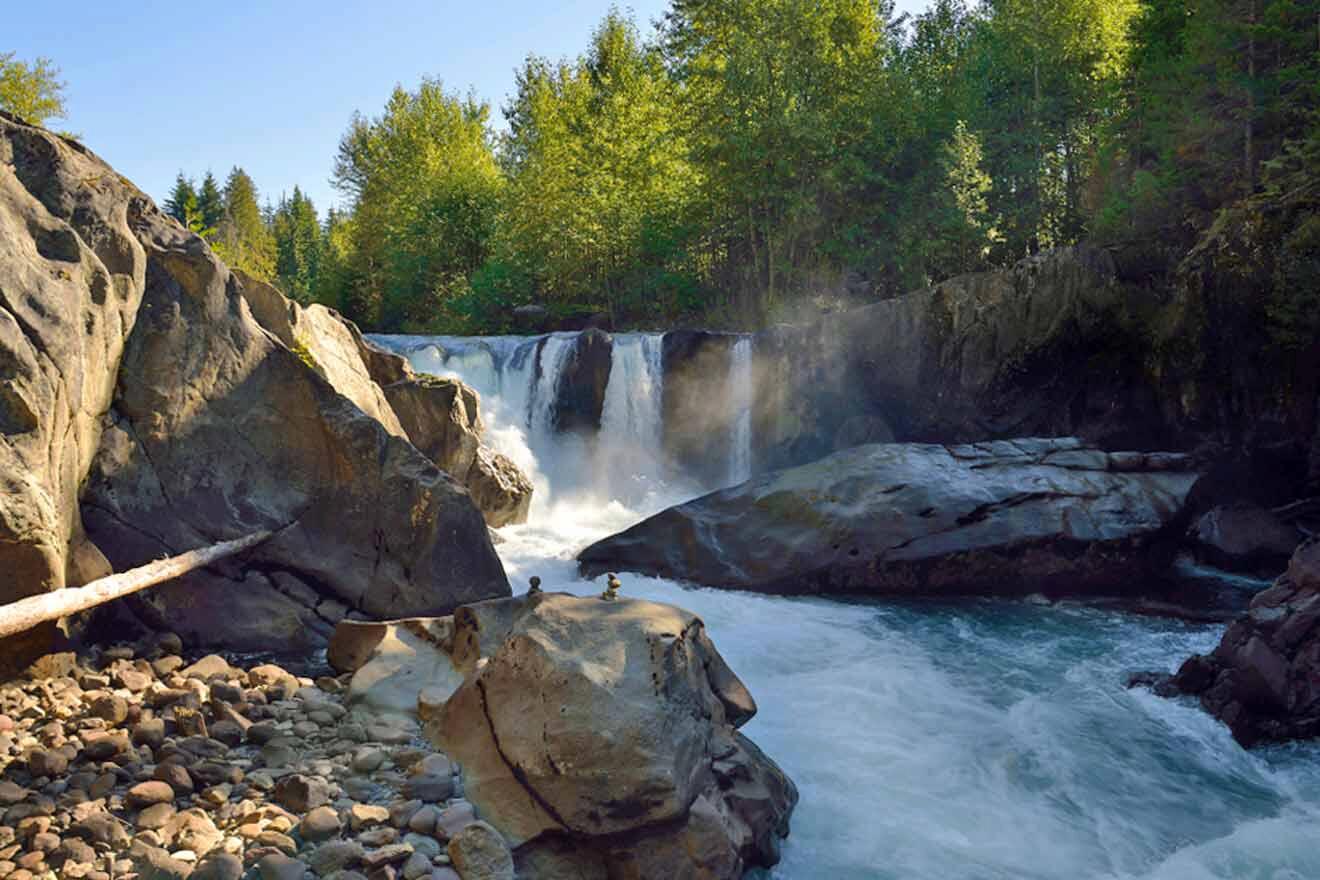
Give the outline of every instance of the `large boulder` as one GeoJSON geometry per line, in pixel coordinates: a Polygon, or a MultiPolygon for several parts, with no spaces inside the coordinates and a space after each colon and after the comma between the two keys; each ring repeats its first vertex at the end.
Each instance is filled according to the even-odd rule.
{"type": "MultiPolygon", "coordinates": [[[[133,230],[152,209],[149,199],[100,160],[77,145],[0,113],[0,378],[0,589],[0,603],[79,584],[108,573],[108,564],[97,548],[85,539],[76,498],[100,442],[103,417],[114,393],[116,372],[143,294],[147,257],[133,230]]],[[[48,626],[6,643],[0,653],[13,661],[50,648],[55,628],[48,626]]]]}
{"type": "Polygon", "coordinates": [[[628,570],[722,587],[781,593],[860,593],[914,595],[1057,593],[1116,593],[1144,583],[1168,563],[1196,475],[1188,471],[1185,457],[1166,454],[1104,453],[1073,439],[1032,439],[957,446],[898,444],[863,446],[837,453],[809,465],[759,476],[744,484],[670,509],[584,550],[578,557],[585,571],[628,570]]]}
{"type": "Polygon", "coordinates": [[[443,613],[467,601],[509,593],[481,515],[468,494],[408,442],[362,360],[355,330],[327,309],[299,309],[235,278],[198,237],[183,229],[98,158],[52,134],[3,118],[0,122],[0,351],[7,381],[0,396],[0,470],[7,487],[0,505],[0,559],[5,571],[3,601],[80,581],[260,529],[278,529],[276,537],[241,559],[206,568],[127,602],[140,616],[201,642],[241,647],[313,644],[330,629],[324,606],[379,616],[443,613]]]}
{"type": "Polygon", "coordinates": [[[739,878],[747,869],[774,864],[797,794],[791,780],[736,729],[754,715],[755,703],[709,641],[701,620],[675,607],[647,602],[546,594],[470,605],[455,613],[454,663],[468,675],[427,728],[435,743],[464,767],[465,794],[482,816],[512,842],[521,876],[624,876],[647,878],[739,878]]]}
{"type": "Polygon", "coordinates": [[[1248,504],[1217,506],[1205,512],[1192,527],[1189,533],[1198,556],[1210,564],[1233,571],[1262,572],[1273,578],[1286,567],[1289,558],[1302,539],[1302,534],[1295,526],[1283,521],[1269,510],[1248,504]]]}
{"type": "Polygon", "coordinates": [[[309,366],[318,371],[338,391],[379,422],[393,435],[408,438],[380,385],[376,381],[364,355],[370,356],[368,346],[356,326],[331,309],[319,304],[303,306],[287,298],[270,284],[240,272],[235,272],[240,290],[254,317],[262,327],[274,334],[309,366]]]}
{"type": "Polygon", "coordinates": [[[1248,613],[1230,625],[1212,654],[1194,656],[1185,662],[1171,681],[1161,686],[1161,691],[1198,696],[1203,707],[1226,724],[1239,743],[1249,747],[1260,743],[1320,737],[1320,541],[1312,540],[1297,549],[1285,573],[1274,585],[1254,597],[1248,613]]]}
{"type": "Polygon", "coordinates": [[[480,397],[476,391],[457,379],[429,376],[410,376],[385,387],[385,393],[412,442],[455,479],[466,487],[489,525],[495,528],[527,521],[534,486],[513,461],[483,444],[484,426],[480,416],[480,397]]]}

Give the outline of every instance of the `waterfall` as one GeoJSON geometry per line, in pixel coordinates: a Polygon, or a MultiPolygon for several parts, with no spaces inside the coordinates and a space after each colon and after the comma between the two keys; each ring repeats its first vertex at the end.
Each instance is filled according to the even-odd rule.
{"type": "Polygon", "coordinates": [[[598,479],[605,480],[601,488],[611,496],[631,505],[644,504],[646,497],[659,491],[674,479],[665,463],[663,451],[662,364],[662,335],[622,334],[614,337],[610,376],[607,384],[596,453],[598,479]]]}
{"type": "Polygon", "coordinates": [[[730,349],[729,394],[733,418],[729,456],[728,480],[730,485],[738,485],[751,477],[751,411],[753,395],[752,337],[743,335],[730,349]]]}

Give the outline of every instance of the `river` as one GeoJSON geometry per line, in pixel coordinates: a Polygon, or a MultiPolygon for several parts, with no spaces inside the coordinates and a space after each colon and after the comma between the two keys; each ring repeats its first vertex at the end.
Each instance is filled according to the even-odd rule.
{"type": "MultiPolygon", "coordinates": [[[[1165,700],[1124,685],[1134,670],[1172,670],[1187,656],[1215,645],[1223,628],[1076,604],[987,600],[940,604],[769,597],[696,588],[660,579],[623,575],[623,594],[681,605],[702,616],[717,647],[756,696],[760,713],[743,729],[797,782],[802,796],[775,880],[996,880],[1109,878],[1311,880],[1320,876],[1320,747],[1295,745],[1244,752],[1220,724],[1189,702],[1165,700]]],[[[538,574],[546,589],[593,595],[604,585],[579,578],[573,557],[585,545],[704,489],[667,468],[661,449],[659,336],[618,334],[599,439],[566,438],[552,430],[549,400],[572,336],[558,333],[548,339],[380,337],[423,371],[459,376],[481,391],[488,440],[532,475],[537,491],[529,524],[502,529],[499,551],[516,592],[538,574]]],[[[730,448],[710,451],[727,462],[730,480],[746,476],[749,422],[739,413],[730,448]]],[[[740,341],[730,361],[731,380],[740,387],[747,349],[740,341]]]]}

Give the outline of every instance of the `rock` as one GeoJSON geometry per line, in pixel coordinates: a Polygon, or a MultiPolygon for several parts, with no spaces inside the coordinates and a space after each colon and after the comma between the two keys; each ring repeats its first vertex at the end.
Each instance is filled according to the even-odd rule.
{"type": "Polygon", "coordinates": [[[423,689],[454,691],[462,680],[445,647],[453,635],[453,618],[409,618],[385,624],[362,623],[346,620],[338,624],[331,640],[330,661],[335,668],[347,671],[350,667],[356,670],[347,690],[346,703],[381,713],[407,715],[416,714],[419,695],[423,689]]]}
{"type": "Polygon", "coordinates": [[[205,812],[194,808],[179,813],[166,825],[164,832],[176,847],[189,850],[200,856],[205,856],[221,844],[224,836],[205,812]]]}
{"type": "Polygon", "coordinates": [[[321,806],[310,811],[303,819],[299,826],[300,835],[305,841],[318,842],[337,836],[341,830],[342,824],[336,811],[328,806],[321,806]]]}
{"type": "Polygon", "coordinates": [[[335,872],[360,863],[365,853],[363,846],[355,841],[330,841],[317,847],[307,859],[314,872],[323,877],[335,872]]]}
{"type": "Polygon", "coordinates": [[[303,876],[307,866],[302,862],[282,854],[272,853],[261,858],[257,864],[257,871],[261,880],[303,880],[303,876]]]}
{"type": "Polygon", "coordinates": [[[173,788],[167,783],[157,780],[153,780],[137,784],[129,789],[126,799],[129,805],[141,809],[157,804],[163,804],[172,802],[175,796],[173,788]]]}
{"type": "Polygon", "coordinates": [[[357,803],[350,808],[350,823],[353,830],[358,831],[388,822],[390,818],[389,810],[384,807],[357,803]]]}
{"type": "Polygon", "coordinates": [[[325,306],[318,304],[304,306],[288,299],[274,286],[241,272],[235,272],[243,296],[257,321],[281,340],[290,350],[306,353],[314,362],[315,368],[332,386],[365,413],[378,421],[390,433],[399,437],[407,437],[389,402],[364,362],[363,349],[366,344],[356,326],[325,306]]]}
{"type": "Polygon", "coordinates": [[[1183,513],[1196,475],[1187,471],[1111,469],[1112,456],[1068,439],[1037,439],[952,446],[897,444],[859,447],[834,454],[812,464],[756,477],[742,486],[717,492],[668,510],[584,550],[579,557],[584,571],[629,570],[727,588],[813,594],[852,593],[908,595],[1003,594],[1114,594],[1130,590],[1167,566],[1176,547],[1170,533],[1183,513]]]}
{"type": "MultiPolygon", "coordinates": [[[[465,796],[519,850],[563,837],[622,871],[630,848],[642,845],[680,853],[699,843],[693,835],[713,836],[732,857],[719,877],[739,878],[745,869],[774,864],[797,793],[780,769],[734,729],[754,714],[754,702],[710,642],[699,619],[672,606],[626,599],[607,603],[558,593],[461,607],[455,615],[455,664],[473,670],[426,731],[441,749],[462,766],[465,796]]],[[[455,833],[449,810],[438,816],[436,832],[458,840],[474,826],[469,823],[455,833]]]]}
{"type": "Polygon", "coordinates": [[[241,880],[244,872],[242,861],[235,855],[224,852],[212,852],[200,861],[191,876],[191,880],[241,880]]]}
{"type": "Polygon", "coordinates": [[[186,678],[193,678],[205,681],[214,678],[225,678],[233,675],[233,670],[224,658],[213,653],[180,670],[180,675],[186,678]]]}
{"type": "Polygon", "coordinates": [[[425,805],[420,808],[408,819],[407,826],[410,831],[419,834],[431,834],[435,829],[440,810],[435,805],[425,805]]]}
{"type": "Polygon", "coordinates": [[[176,811],[172,804],[166,803],[158,803],[142,808],[134,824],[140,829],[149,830],[158,830],[165,827],[175,816],[176,811]]]}
{"type": "Polygon", "coordinates": [[[403,792],[406,797],[417,799],[425,803],[434,803],[446,801],[453,793],[453,781],[451,775],[442,775],[425,774],[411,777],[405,782],[403,792]]]}
{"type": "Polygon", "coordinates": [[[69,762],[68,758],[58,751],[37,749],[31,752],[27,758],[27,764],[30,775],[36,778],[47,777],[55,777],[63,774],[67,770],[69,762]]]}
{"type": "Polygon", "coordinates": [[[253,686],[265,688],[281,688],[288,696],[293,694],[300,688],[296,677],[275,664],[266,664],[255,667],[247,672],[253,686]]]}
{"type": "Polygon", "coordinates": [[[526,521],[533,489],[531,482],[511,460],[484,446],[482,440],[484,429],[479,413],[479,396],[475,390],[455,379],[426,376],[410,376],[385,388],[385,392],[412,443],[459,483],[465,485],[489,525],[496,528],[526,521]]]}
{"type": "Polygon", "coordinates": [[[321,779],[300,774],[294,774],[278,779],[273,792],[273,799],[282,806],[295,813],[303,814],[329,802],[329,793],[327,784],[321,779]]]}
{"type": "Polygon", "coordinates": [[[404,864],[401,872],[405,880],[419,880],[424,877],[429,877],[431,873],[431,859],[419,852],[412,852],[404,864]]]}
{"type": "MultiPolygon", "coordinates": [[[[123,570],[215,540],[297,523],[250,553],[122,600],[148,626],[173,629],[191,643],[231,647],[317,646],[326,630],[313,610],[284,595],[265,571],[287,572],[365,613],[387,617],[445,613],[462,602],[509,593],[484,521],[468,495],[407,442],[357,405],[328,379],[331,350],[305,349],[316,368],[258,323],[238,281],[200,238],[179,226],[94,155],[41,130],[4,118],[0,126],[0,240],[16,243],[0,274],[0,359],[11,365],[0,408],[0,427],[13,442],[0,451],[0,571],[6,572],[4,602],[82,581],[110,570],[123,570]]],[[[29,635],[49,650],[54,626],[29,635]]],[[[3,660],[23,663],[33,655],[4,649],[3,660]]]]}
{"type": "Polygon", "coordinates": [[[69,834],[95,844],[104,844],[117,849],[128,844],[129,836],[121,824],[113,817],[107,813],[100,812],[92,814],[74,822],[70,827],[69,834]]]}
{"type": "MultiPolygon", "coordinates": [[[[598,329],[591,329],[578,334],[571,342],[560,373],[553,413],[554,423],[560,432],[576,432],[593,436],[600,426],[606,390],[612,365],[613,340],[610,334],[598,329]]],[[[555,337],[551,337],[544,344],[548,350],[555,337]]]]}
{"type": "Polygon", "coordinates": [[[1226,724],[1239,743],[1247,747],[1263,743],[1320,737],[1320,540],[1311,539],[1296,550],[1285,573],[1271,587],[1253,597],[1248,613],[1229,626],[1220,643],[1210,655],[1189,657],[1171,681],[1173,691],[1199,697],[1202,706],[1226,724]]]}
{"type": "Polygon", "coordinates": [[[136,842],[128,852],[140,880],[186,880],[194,870],[190,864],[173,858],[166,850],[136,842]]]}
{"type": "Polygon", "coordinates": [[[1240,506],[1216,507],[1203,514],[1190,531],[1198,556],[1210,565],[1234,571],[1267,572],[1273,577],[1286,568],[1288,560],[1300,541],[1301,535],[1296,528],[1283,522],[1262,507],[1240,506]]]}
{"type": "Polygon", "coordinates": [[[0,805],[7,806],[11,806],[26,799],[30,791],[22,787],[10,780],[0,780],[0,805]]]}
{"type": "Polygon", "coordinates": [[[448,854],[460,876],[464,880],[514,880],[515,875],[512,854],[508,845],[499,832],[485,822],[477,822],[470,825],[448,842],[448,854]]]}
{"type": "Polygon", "coordinates": [[[466,485],[473,500],[482,511],[489,526],[499,528],[507,525],[525,523],[529,514],[534,486],[513,460],[484,446],[478,449],[474,463],[467,476],[466,485]]]}
{"type": "Polygon", "coordinates": [[[131,744],[128,734],[123,731],[110,731],[87,735],[82,755],[85,760],[98,761],[109,760],[126,753],[131,749],[131,744]]]}
{"type": "Polygon", "coordinates": [[[446,839],[452,838],[468,825],[477,820],[475,811],[471,804],[465,801],[457,801],[448,806],[437,815],[433,832],[438,837],[446,839]]]}
{"type": "Polygon", "coordinates": [[[160,748],[164,741],[165,733],[164,720],[160,718],[144,719],[134,726],[131,735],[131,740],[134,745],[146,745],[154,750],[160,748]]]}
{"type": "Polygon", "coordinates": [[[102,718],[114,726],[123,723],[128,715],[128,703],[124,698],[111,694],[105,694],[92,701],[89,707],[89,712],[92,716],[102,718]]]}

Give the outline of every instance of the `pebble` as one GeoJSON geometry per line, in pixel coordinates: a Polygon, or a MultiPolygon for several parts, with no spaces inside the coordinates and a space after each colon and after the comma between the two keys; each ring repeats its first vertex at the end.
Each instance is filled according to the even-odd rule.
{"type": "Polygon", "coordinates": [[[342,828],[342,824],[338,814],[333,808],[326,806],[320,806],[310,811],[303,819],[299,826],[299,834],[305,841],[318,842],[337,836],[342,828]]]}
{"type": "Polygon", "coordinates": [[[129,789],[127,796],[128,805],[140,808],[162,803],[171,802],[175,796],[173,788],[167,783],[157,780],[153,780],[137,784],[129,789]]]}
{"type": "Polygon", "coordinates": [[[389,810],[383,807],[357,803],[350,808],[350,825],[355,832],[360,830],[383,824],[391,819],[389,810]]]}
{"type": "Polygon", "coordinates": [[[190,880],[241,880],[244,873],[243,863],[237,856],[224,852],[216,852],[208,855],[201,860],[192,874],[190,880]]]}
{"type": "Polygon", "coordinates": [[[484,822],[475,822],[465,828],[449,842],[447,850],[455,869],[464,880],[514,880],[514,865],[511,851],[506,841],[493,827],[484,822]]]}
{"type": "Polygon", "coordinates": [[[273,853],[263,857],[257,864],[257,870],[261,880],[303,880],[303,876],[306,870],[306,864],[283,854],[273,853]]]}

